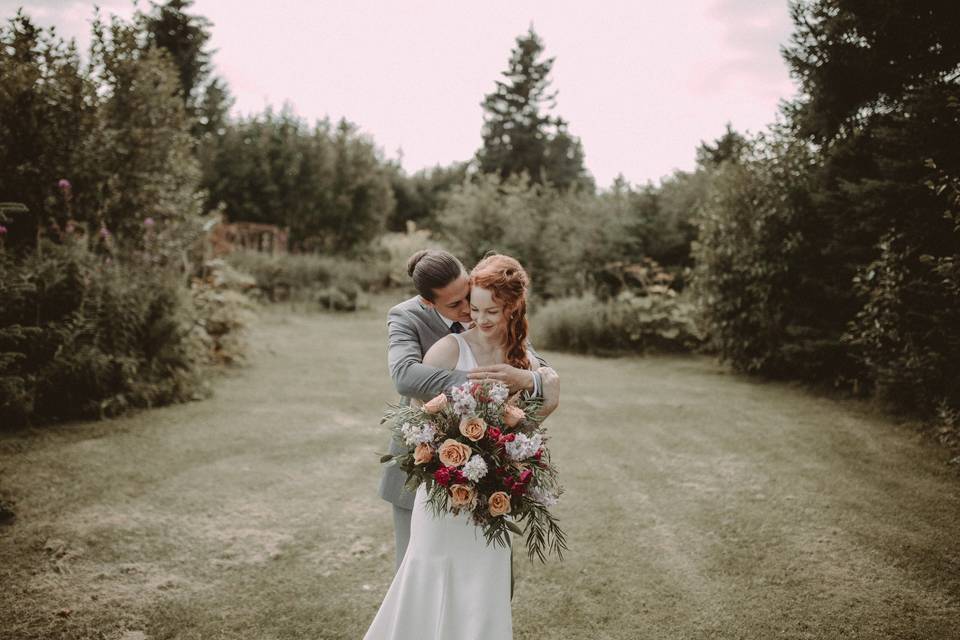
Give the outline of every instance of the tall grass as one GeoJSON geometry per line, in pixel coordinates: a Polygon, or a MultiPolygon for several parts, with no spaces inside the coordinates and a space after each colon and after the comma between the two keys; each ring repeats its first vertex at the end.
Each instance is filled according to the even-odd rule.
{"type": "Polygon", "coordinates": [[[549,302],[535,314],[532,320],[532,334],[536,345],[545,349],[601,355],[612,355],[621,353],[672,352],[695,350],[700,344],[701,338],[693,319],[693,306],[683,295],[655,294],[640,296],[627,292],[607,301],[601,301],[589,294],[580,297],[564,298],[549,302]]]}

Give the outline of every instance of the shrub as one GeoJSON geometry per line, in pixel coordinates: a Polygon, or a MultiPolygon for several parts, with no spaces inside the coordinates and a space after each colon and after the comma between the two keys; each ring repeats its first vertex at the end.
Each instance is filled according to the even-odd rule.
{"type": "Polygon", "coordinates": [[[193,335],[193,311],[188,294],[177,279],[169,273],[142,269],[117,260],[97,258],[78,243],[63,245],[43,243],[40,250],[18,263],[1,251],[0,255],[0,343],[0,422],[13,426],[31,422],[116,415],[131,407],[144,407],[193,398],[201,387],[196,365],[202,360],[200,345],[193,335]]]}
{"type": "Polygon", "coordinates": [[[207,363],[215,365],[237,363],[243,360],[247,350],[246,332],[253,315],[253,301],[245,294],[256,286],[254,279],[233,269],[221,260],[210,260],[205,265],[206,276],[202,278],[194,278],[190,287],[195,313],[195,335],[203,344],[207,363]]]}
{"type": "Polygon", "coordinates": [[[811,381],[828,381],[855,376],[856,366],[840,339],[844,321],[852,315],[848,281],[834,245],[826,241],[832,230],[826,220],[815,217],[810,206],[810,152],[804,145],[782,138],[760,136],[751,142],[741,161],[722,164],[715,173],[699,216],[700,237],[693,245],[696,266],[693,277],[693,287],[702,323],[710,337],[710,346],[737,370],[779,377],[795,377],[811,381]]]}
{"type": "Polygon", "coordinates": [[[546,349],[605,355],[629,352],[633,353],[690,351],[696,349],[702,340],[694,323],[693,303],[669,290],[640,297],[627,291],[607,301],[601,301],[591,295],[550,301],[533,316],[532,333],[536,345],[546,349]]]}
{"type": "Polygon", "coordinates": [[[406,233],[386,233],[379,238],[375,245],[383,254],[389,262],[389,282],[391,286],[407,288],[412,289],[412,282],[407,270],[408,259],[417,251],[425,249],[443,249],[443,245],[434,238],[429,230],[416,228],[411,226],[406,233]]]}
{"type": "Polygon", "coordinates": [[[664,256],[678,266],[688,260],[692,209],[703,189],[703,175],[686,177],[679,173],[665,182],[661,193],[651,187],[636,192],[622,180],[616,181],[612,189],[599,195],[583,192],[563,191],[529,182],[524,176],[501,180],[495,176],[480,176],[453,189],[439,218],[445,241],[469,268],[491,249],[517,257],[531,276],[533,296],[545,299],[580,295],[594,288],[592,276],[614,262],[636,263],[646,256],[664,256]]]}
{"type": "Polygon", "coordinates": [[[266,299],[273,302],[286,300],[315,303],[323,308],[333,310],[353,310],[366,304],[363,294],[380,290],[390,284],[389,262],[383,254],[373,254],[367,259],[352,259],[344,257],[314,254],[294,254],[272,255],[248,251],[238,251],[227,256],[227,262],[241,271],[248,273],[255,279],[257,287],[266,299]]]}
{"type": "MultiPolygon", "coordinates": [[[[148,218],[167,231],[193,220],[200,211],[198,164],[193,154],[189,118],[184,110],[177,73],[166,52],[145,45],[140,17],[127,24],[115,18],[109,25],[94,21],[89,65],[82,66],[74,46],[64,44],[52,31],[41,31],[22,12],[0,27],[0,76],[5,79],[0,95],[0,200],[26,204],[25,212],[8,220],[7,249],[21,253],[35,249],[38,228],[55,237],[68,226],[94,234],[104,230],[130,246],[143,240],[143,222],[148,218]]],[[[167,232],[163,244],[178,243],[178,253],[192,242],[191,233],[181,237],[167,232]]]]}
{"type": "Polygon", "coordinates": [[[867,301],[850,324],[844,338],[854,351],[865,373],[864,377],[879,399],[896,408],[909,410],[933,418],[937,413],[949,427],[954,424],[944,416],[955,416],[960,409],[960,340],[960,270],[960,180],[942,176],[939,183],[929,185],[946,197],[947,210],[944,217],[953,225],[952,233],[941,234],[936,242],[923,237],[923,231],[911,228],[907,231],[890,230],[881,240],[879,257],[860,271],[854,281],[858,292],[867,301]],[[939,255],[923,253],[941,247],[945,250],[939,255]]]}

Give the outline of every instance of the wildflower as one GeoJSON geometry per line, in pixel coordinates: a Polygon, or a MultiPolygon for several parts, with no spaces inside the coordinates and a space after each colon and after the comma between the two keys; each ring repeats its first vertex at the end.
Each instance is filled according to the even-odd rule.
{"type": "Polygon", "coordinates": [[[154,219],[151,217],[147,217],[143,222],[144,226],[150,228],[154,227],[155,223],[154,219]]]}
{"type": "Polygon", "coordinates": [[[4,225],[0,225],[0,235],[4,235],[7,234],[8,230],[4,225]]]}
{"type": "Polygon", "coordinates": [[[111,232],[105,227],[101,227],[99,233],[100,237],[104,239],[106,239],[110,237],[111,236],[111,232]]]}
{"type": "Polygon", "coordinates": [[[65,190],[70,189],[72,185],[71,184],[67,179],[63,178],[58,181],[58,186],[61,190],[65,190]]]}

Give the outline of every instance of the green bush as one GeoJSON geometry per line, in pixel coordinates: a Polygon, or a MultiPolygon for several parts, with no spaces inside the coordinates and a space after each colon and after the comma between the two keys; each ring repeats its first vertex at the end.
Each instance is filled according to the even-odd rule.
{"type": "Polygon", "coordinates": [[[429,230],[412,227],[405,233],[385,233],[376,241],[375,246],[385,257],[389,262],[389,281],[391,286],[413,290],[412,281],[407,270],[407,263],[410,257],[418,251],[425,249],[443,249],[444,245],[435,239],[429,230]]]}
{"type": "Polygon", "coordinates": [[[35,249],[38,230],[55,239],[68,227],[92,235],[101,233],[129,246],[143,246],[145,224],[151,225],[155,239],[179,257],[193,241],[196,233],[179,233],[194,222],[201,209],[198,189],[200,174],[190,135],[190,120],[178,93],[180,80],[166,51],[145,45],[142,16],[127,24],[116,18],[109,24],[94,21],[89,64],[81,65],[77,51],[51,32],[38,29],[26,15],[21,13],[0,26],[0,77],[4,78],[0,96],[0,202],[23,202],[27,210],[4,223],[8,230],[6,248],[21,254],[35,249]]]}
{"type": "Polygon", "coordinates": [[[946,197],[947,210],[945,216],[953,226],[953,233],[942,234],[939,243],[926,240],[915,230],[903,232],[892,229],[880,240],[880,256],[860,272],[855,279],[857,290],[866,301],[854,320],[850,322],[844,338],[855,352],[869,382],[878,398],[897,409],[904,409],[932,417],[936,414],[955,415],[960,409],[960,338],[960,270],[960,181],[943,176],[938,184],[930,184],[936,191],[946,197]],[[938,245],[948,249],[939,255],[925,253],[938,245]]]}
{"type": "Polygon", "coordinates": [[[826,220],[816,216],[809,203],[812,178],[810,172],[811,155],[808,148],[787,138],[757,136],[739,161],[724,163],[715,171],[699,217],[700,237],[692,246],[696,262],[692,287],[713,350],[738,370],[778,377],[794,377],[810,381],[832,382],[836,378],[852,379],[858,367],[840,339],[846,322],[852,315],[849,281],[838,254],[846,248],[827,241],[833,230],[826,220]]]}
{"type": "Polygon", "coordinates": [[[206,277],[193,279],[190,288],[195,314],[194,335],[203,344],[207,363],[213,365],[234,364],[243,360],[247,352],[246,331],[253,317],[253,302],[246,294],[256,286],[253,278],[234,269],[221,260],[212,260],[205,264],[206,277]]]}
{"type": "Polygon", "coordinates": [[[702,341],[694,321],[693,305],[682,296],[674,295],[670,289],[663,292],[641,296],[626,292],[606,301],[600,301],[591,295],[550,301],[533,316],[531,333],[537,346],[545,349],[605,355],[624,353],[673,352],[695,350],[702,341]]]}
{"type": "Polygon", "coordinates": [[[636,191],[620,179],[611,190],[598,194],[558,190],[549,186],[534,184],[522,176],[502,180],[495,176],[482,176],[452,189],[438,218],[445,242],[469,269],[490,249],[516,257],[530,274],[533,296],[544,299],[581,295],[594,289],[593,275],[615,262],[637,263],[646,256],[670,259],[670,267],[688,262],[692,210],[703,188],[703,176],[678,174],[666,181],[660,191],[651,187],[636,191]]]}
{"type": "Polygon", "coordinates": [[[226,261],[234,267],[253,276],[263,297],[272,302],[286,300],[315,303],[323,308],[331,310],[353,310],[366,304],[364,294],[380,290],[390,284],[390,266],[388,258],[381,253],[373,252],[368,259],[351,259],[346,257],[314,254],[292,254],[272,255],[250,251],[238,251],[228,255],[226,261]]]}
{"type": "Polygon", "coordinates": [[[8,253],[0,252],[0,348],[0,422],[11,426],[62,419],[118,415],[130,407],[143,407],[190,399],[202,388],[196,367],[203,357],[201,346],[193,334],[194,313],[188,293],[174,275],[92,255],[79,242],[62,245],[43,243],[38,251],[18,263],[8,253]]]}

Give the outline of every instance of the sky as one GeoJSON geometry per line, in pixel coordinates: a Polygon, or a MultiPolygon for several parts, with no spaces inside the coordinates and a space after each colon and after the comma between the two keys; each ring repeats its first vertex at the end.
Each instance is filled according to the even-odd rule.
{"type": "MultiPolygon", "coordinates": [[[[564,118],[583,144],[587,168],[602,188],[620,174],[634,184],[655,182],[677,170],[692,170],[697,144],[720,137],[728,121],[739,131],[758,132],[775,119],[780,101],[793,96],[797,89],[779,52],[792,30],[786,0],[596,0],[590,2],[563,0],[360,0],[342,1],[274,0],[270,3],[229,0],[195,0],[192,11],[211,20],[214,70],[227,81],[236,100],[234,115],[249,115],[286,102],[306,120],[347,118],[372,137],[387,158],[399,158],[408,172],[471,158],[481,143],[482,97],[493,90],[517,37],[532,25],[544,42],[546,55],[555,58],[551,87],[559,93],[553,114],[564,118]]],[[[104,13],[130,17],[134,4],[127,0],[0,0],[0,16],[6,21],[21,6],[40,26],[54,26],[63,38],[75,38],[83,51],[87,47],[94,4],[104,13]]]]}

